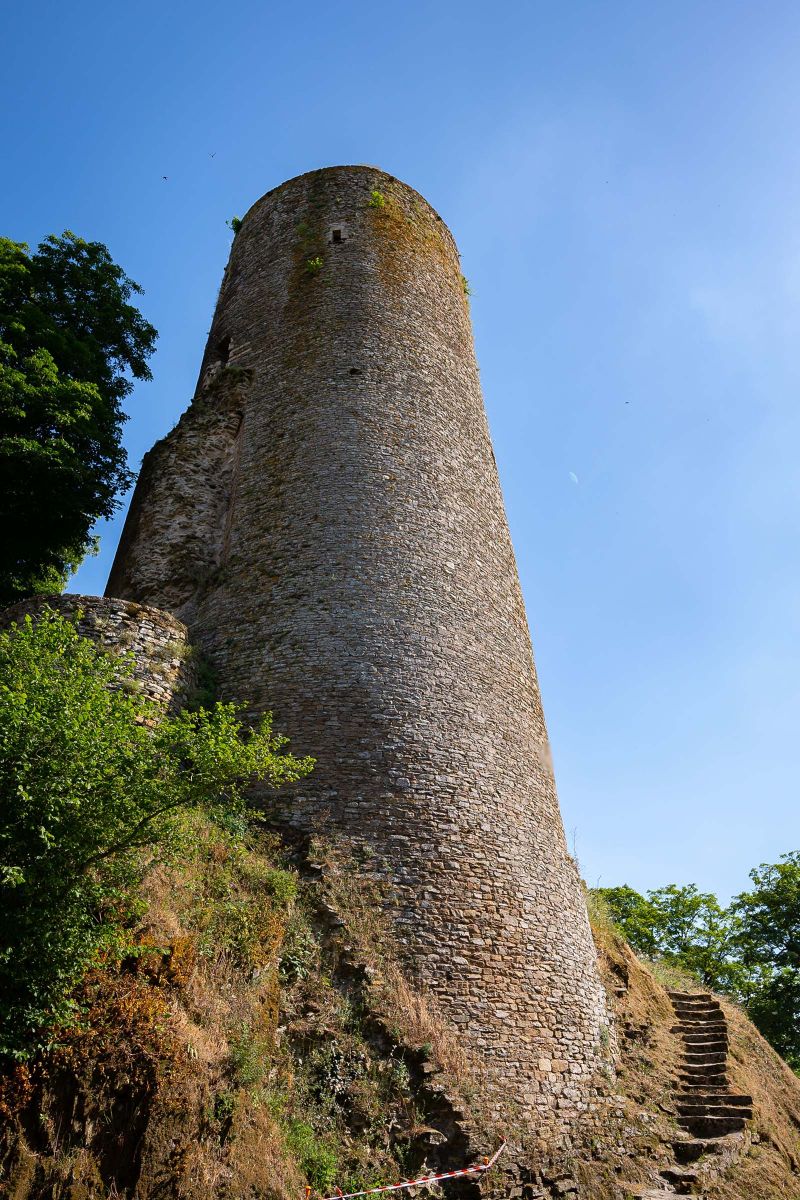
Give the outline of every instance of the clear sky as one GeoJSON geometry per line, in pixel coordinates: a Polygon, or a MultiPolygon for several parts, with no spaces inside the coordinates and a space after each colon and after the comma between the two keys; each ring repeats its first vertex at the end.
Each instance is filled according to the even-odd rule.
{"type": "MultiPolygon", "coordinates": [[[[473,291],[472,310],[486,400],[532,630],[568,837],[590,884],[694,882],[724,898],[746,886],[748,868],[798,846],[800,562],[798,555],[800,402],[800,5],[719,0],[499,0],[404,0],[403,4],[181,0],[121,4],[31,1],[4,9],[0,233],[32,243],[64,227],[101,242],[146,290],[141,307],[161,333],[152,382],[135,388],[126,433],[132,466],[175,422],[191,396],[231,236],[224,222],[288,177],[326,164],[374,162],[422,191],[453,229],[473,291]]],[[[82,568],[69,589],[102,593],[122,520],[102,529],[102,553],[82,568]]]]}

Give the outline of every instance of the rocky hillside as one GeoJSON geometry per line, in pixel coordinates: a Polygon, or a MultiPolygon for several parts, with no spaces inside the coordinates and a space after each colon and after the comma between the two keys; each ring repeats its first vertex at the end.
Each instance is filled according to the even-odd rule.
{"type": "Polygon", "coordinates": [[[796,1200],[800,1195],[800,1082],[738,1008],[720,997],[714,997],[685,979],[660,981],[606,922],[592,922],[602,976],[614,1010],[620,1042],[615,1116],[622,1113],[623,1129],[618,1143],[601,1136],[591,1163],[581,1167],[590,1197],[653,1197],[677,1193],[701,1195],[712,1200],[796,1200]]]}
{"type": "MultiPolygon", "coordinates": [[[[83,985],[83,1023],[63,1033],[49,1055],[6,1074],[0,1089],[0,1191],[11,1200],[107,1197],[263,1197],[303,1200],[306,1185],[323,1195],[391,1182],[422,1170],[457,1168],[488,1152],[501,1134],[481,1108],[481,1088],[466,1067],[455,1035],[403,975],[381,916],[381,894],[359,865],[346,861],[322,840],[287,842],[266,831],[242,839],[196,816],[188,827],[180,868],[162,869],[147,883],[135,952],[123,964],[96,971],[83,985]]],[[[591,1200],[693,1193],[715,1200],[773,1200],[800,1196],[800,1084],[740,1012],[723,1001],[673,997],[607,925],[594,926],[601,971],[617,1018],[618,1071],[570,1156],[511,1170],[502,1163],[484,1182],[484,1192],[511,1197],[579,1196],[591,1200]],[[687,1082],[687,1057],[696,1062],[704,1079],[687,1082]],[[693,1031],[708,1015],[710,1031],[693,1031]]]]}

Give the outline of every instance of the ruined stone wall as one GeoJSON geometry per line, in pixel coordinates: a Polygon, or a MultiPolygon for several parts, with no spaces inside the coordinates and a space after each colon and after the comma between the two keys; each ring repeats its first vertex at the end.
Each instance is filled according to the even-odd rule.
{"type": "Polygon", "coordinates": [[[374,168],[342,166],[304,175],[267,194],[248,212],[233,244],[200,375],[199,399],[160,452],[173,474],[143,473],[107,592],[164,606],[183,616],[218,673],[223,694],[275,713],[276,726],[290,735],[294,751],[316,755],[318,767],[288,806],[289,819],[303,827],[327,817],[329,829],[358,844],[371,869],[389,877],[396,925],[412,966],[463,1033],[463,1045],[484,1070],[488,1088],[519,1105],[552,1149],[554,1125],[567,1134],[591,1099],[608,1021],[578,875],[566,848],[526,619],[479,384],[457,247],[440,218],[416,192],[374,168]],[[170,564],[195,537],[187,498],[183,531],[163,519],[189,475],[181,447],[205,418],[208,384],[232,365],[247,370],[233,467],[226,477],[224,535],[213,578],[175,591],[170,564]]]}
{"type": "Polygon", "coordinates": [[[199,390],[192,406],[169,435],[158,442],[144,457],[138,485],[125,524],[109,589],[111,594],[134,595],[142,603],[153,603],[190,620],[198,598],[213,583],[225,555],[228,511],[242,415],[243,393],[249,378],[248,372],[232,369],[208,372],[207,386],[199,390]]]}
{"type": "Polygon", "coordinates": [[[178,709],[195,688],[195,665],[190,650],[186,626],[169,613],[137,603],[103,597],[64,594],[33,597],[0,611],[0,628],[7,628],[13,623],[21,623],[28,614],[35,619],[47,606],[69,619],[80,613],[76,626],[81,636],[91,639],[108,653],[132,655],[134,680],[145,697],[168,709],[178,709]]]}

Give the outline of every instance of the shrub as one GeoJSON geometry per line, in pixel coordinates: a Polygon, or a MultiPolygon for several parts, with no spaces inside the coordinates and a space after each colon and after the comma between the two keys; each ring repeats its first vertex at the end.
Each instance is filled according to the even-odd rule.
{"type": "MultiPolygon", "coordinates": [[[[77,633],[74,624],[47,610],[35,624],[30,618],[0,634],[0,1054],[23,1058],[39,1046],[51,1026],[70,1022],[76,1011],[70,992],[91,965],[126,953],[125,923],[137,912],[136,887],[149,867],[169,856],[181,839],[181,821],[190,810],[201,810],[228,822],[244,813],[243,783],[257,779],[275,787],[306,775],[313,762],[286,754],[286,739],[273,734],[269,715],[252,731],[242,725],[235,705],[224,704],[167,718],[140,694],[119,688],[132,677],[130,662],[107,655],[77,633]]],[[[277,888],[289,886],[279,877],[277,888]]]]}
{"type": "Polygon", "coordinates": [[[299,1119],[292,1119],[285,1124],[285,1138],[287,1145],[297,1160],[310,1185],[316,1190],[323,1193],[335,1184],[338,1167],[338,1160],[335,1151],[316,1135],[311,1125],[299,1119]]]}

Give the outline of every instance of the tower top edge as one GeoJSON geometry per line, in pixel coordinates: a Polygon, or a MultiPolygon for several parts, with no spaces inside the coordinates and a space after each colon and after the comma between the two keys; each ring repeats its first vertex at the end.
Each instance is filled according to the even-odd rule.
{"type": "Polygon", "coordinates": [[[243,222],[256,212],[263,204],[280,193],[321,176],[330,176],[338,174],[351,177],[363,175],[365,180],[365,186],[383,180],[387,183],[403,189],[403,191],[424,204],[441,224],[455,245],[455,239],[446,222],[424,195],[397,177],[372,164],[337,164],[314,169],[289,178],[260,196],[244,213],[243,222]]]}

